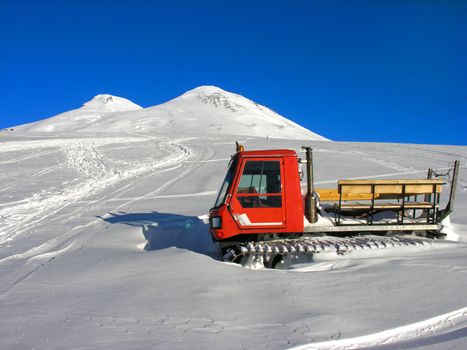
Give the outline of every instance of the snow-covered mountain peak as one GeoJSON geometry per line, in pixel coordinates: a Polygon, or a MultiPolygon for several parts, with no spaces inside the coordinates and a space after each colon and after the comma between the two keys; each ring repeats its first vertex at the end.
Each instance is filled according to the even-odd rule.
{"type": "MultiPolygon", "coordinates": [[[[109,115],[138,111],[144,108],[124,98],[107,94],[98,94],[89,101],[85,103],[80,108],[65,112],[55,116],[36,122],[19,126],[14,129],[21,131],[44,132],[82,131],[95,129],[97,123],[109,115]]],[[[102,125],[101,128],[105,130],[108,125],[102,125]]]]}
{"type": "Polygon", "coordinates": [[[228,92],[218,87],[210,85],[204,85],[195,88],[184,93],[182,96],[195,95],[193,94],[200,95],[223,94],[228,94],[228,92]]]}
{"type": "Polygon", "coordinates": [[[196,99],[207,105],[226,110],[230,112],[251,113],[268,111],[272,114],[277,114],[277,113],[264,106],[262,106],[253,101],[238,94],[232,93],[215,86],[199,86],[199,87],[192,89],[180,96],[180,99],[190,100],[191,99],[196,99]]]}
{"type": "Polygon", "coordinates": [[[199,86],[164,104],[150,108],[152,113],[164,111],[160,116],[159,121],[164,118],[165,114],[169,115],[167,125],[171,127],[177,126],[178,130],[186,130],[192,132],[208,134],[228,134],[265,137],[293,139],[326,140],[327,139],[306,129],[290,120],[282,116],[265,106],[259,104],[241,95],[224,90],[215,86],[199,86]]]}
{"type": "Polygon", "coordinates": [[[136,131],[140,133],[175,135],[239,135],[257,137],[309,140],[328,140],[280,115],[268,108],[240,95],[226,91],[214,86],[201,86],[187,92],[180,96],[162,104],[147,108],[143,108],[124,98],[106,94],[101,94],[96,96],[81,107],[41,121],[17,127],[18,131],[51,132],[75,131],[92,132],[121,132],[136,131]]]}
{"type": "Polygon", "coordinates": [[[115,96],[108,94],[98,94],[89,101],[83,104],[83,108],[82,106],[81,109],[101,111],[104,112],[123,112],[142,109],[142,107],[138,105],[127,99],[121,97],[115,96]]]}

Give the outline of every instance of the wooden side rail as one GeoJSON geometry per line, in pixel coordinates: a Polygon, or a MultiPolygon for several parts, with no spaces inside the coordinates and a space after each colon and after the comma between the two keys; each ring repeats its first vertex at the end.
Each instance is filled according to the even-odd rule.
{"type": "Polygon", "coordinates": [[[404,194],[409,195],[414,194],[423,194],[440,193],[444,182],[442,179],[412,179],[408,180],[338,180],[338,193],[355,193],[378,194],[392,194],[390,195],[404,194]]]}
{"type": "MultiPolygon", "coordinates": [[[[342,194],[342,200],[350,201],[351,200],[371,200],[374,196],[370,193],[339,193],[337,188],[331,188],[333,189],[325,188],[319,188],[314,190],[319,196],[320,202],[338,202],[342,194]]],[[[400,199],[403,197],[401,196],[392,195],[376,193],[374,195],[375,199],[400,199]]]]}
{"type": "Polygon", "coordinates": [[[433,181],[436,186],[436,192],[440,193],[443,184],[442,180],[435,179],[435,180],[340,180],[339,183],[344,186],[344,191],[334,188],[320,188],[316,189],[321,202],[337,202],[341,198],[346,201],[359,200],[384,199],[402,199],[402,194],[403,190],[401,186],[402,182],[406,184],[405,190],[407,195],[425,194],[429,194],[433,193],[433,181]],[[371,190],[372,183],[375,183],[376,186],[374,194],[371,190]],[[382,183],[380,182],[388,182],[388,184],[382,183]],[[423,183],[417,183],[421,181],[423,183]],[[352,188],[348,186],[353,186],[352,188]]]}
{"type": "MultiPolygon", "coordinates": [[[[403,224],[404,216],[404,211],[407,209],[413,210],[414,218],[416,210],[425,210],[427,213],[427,222],[435,222],[439,204],[441,190],[444,183],[443,179],[411,179],[409,180],[339,180],[337,192],[338,196],[338,205],[336,222],[340,222],[341,213],[355,211],[366,211],[368,214],[368,223],[373,223],[373,215],[376,211],[385,210],[389,210],[397,212],[398,222],[403,224]],[[424,195],[424,201],[418,201],[418,195],[424,195]],[[356,202],[354,201],[367,201],[365,202],[356,202]]],[[[328,199],[335,196],[336,193],[323,191],[324,198],[328,199]]]]}

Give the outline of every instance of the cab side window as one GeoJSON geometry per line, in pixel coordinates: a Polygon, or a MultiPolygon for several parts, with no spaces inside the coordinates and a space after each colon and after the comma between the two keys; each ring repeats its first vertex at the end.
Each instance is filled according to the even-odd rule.
{"type": "Polygon", "coordinates": [[[247,161],[245,165],[237,192],[237,197],[243,208],[278,208],[282,206],[281,184],[280,161],[247,161]]]}

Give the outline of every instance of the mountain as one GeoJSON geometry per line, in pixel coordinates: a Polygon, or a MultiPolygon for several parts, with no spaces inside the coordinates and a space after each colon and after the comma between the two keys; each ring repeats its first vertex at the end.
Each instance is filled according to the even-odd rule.
{"type": "Polygon", "coordinates": [[[16,130],[34,132],[69,131],[92,132],[126,132],[130,131],[142,133],[172,134],[177,133],[201,134],[234,135],[292,139],[323,140],[327,139],[291,121],[268,108],[237,94],[232,93],[213,86],[201,86],[189,91],[178,97],[160,105],[147,108],[143,108],[126,99],[110,95],[98,95],[80,108],[37,122],[17,127],[16,130]]]}
{"type": "Polygon", "coordinates": [[[40,121],[18,126],[13,129],[18,131],[35,132],[52,132],[75,131],[82,131],[86,129],[92,129],[94,124],[102,119],[112,114],[138,110],[142,110],[142,107],[125,98],[114,96],[107,94],[99,94],[86,103],[80,108],[65,112],[40,121]]]}
{"type": "Polygon", "coordinates": [[[127,99],[107,94],[98,94],[91,100],[85,103],[81,109],[83,111],[89,111],[105,113],[112,112],[122,112],[126,111],[139,110],[143,108],[127,99]]]}

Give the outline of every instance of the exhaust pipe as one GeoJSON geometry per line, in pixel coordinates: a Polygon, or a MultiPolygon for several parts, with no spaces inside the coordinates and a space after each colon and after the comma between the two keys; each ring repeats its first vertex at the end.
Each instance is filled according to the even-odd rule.
{"type": "Polygon", "coordinates": [[[310,223],[316,223],[318,219],[317,214],[317,199],[314,190],[313,170],[312,153],[312,147],[303,146],[302,149],[306,150],[307,186],[307,192],[305,196],[305,216],[310,223]]]}

